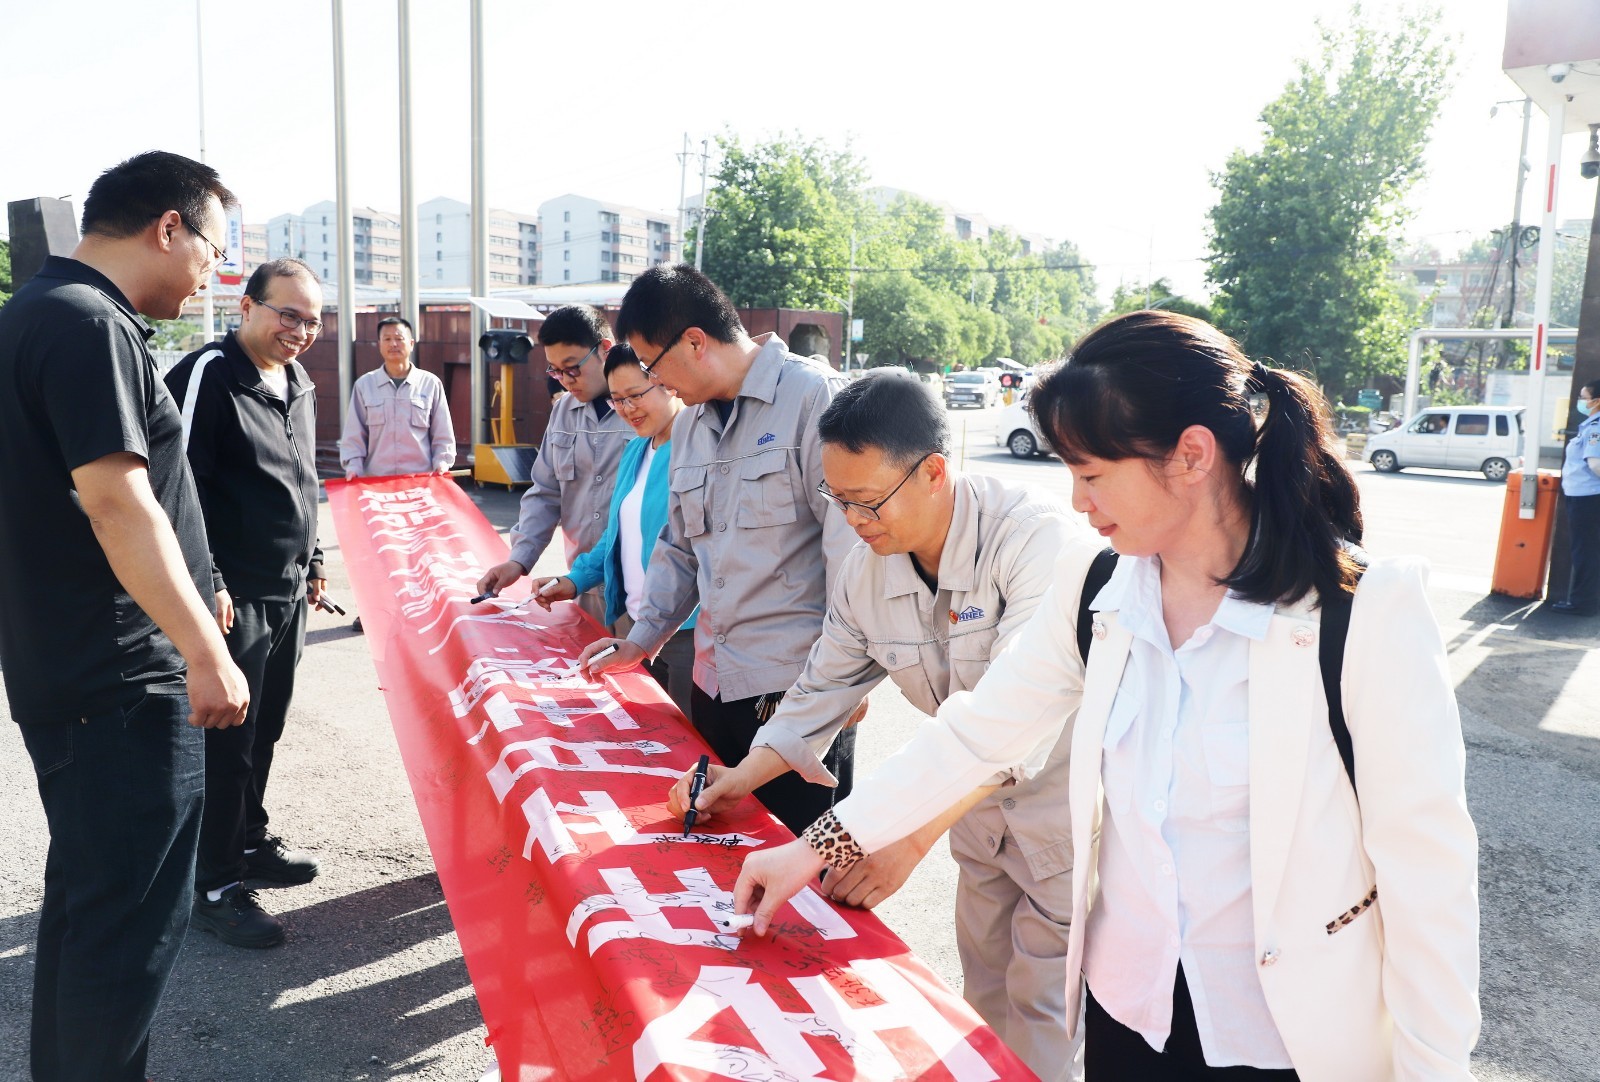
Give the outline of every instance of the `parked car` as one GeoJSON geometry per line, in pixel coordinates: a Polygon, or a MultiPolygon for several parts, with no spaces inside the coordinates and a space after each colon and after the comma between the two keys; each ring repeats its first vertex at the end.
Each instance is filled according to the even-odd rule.
{"type": "Polygon", "coordinates": [[[949,409],[959,405],[972,405],[981,408],[987,408],[994,405],[1000,394],[999,382],[994,372],[980,370],[954,373],[946,377],[944,385],[945,404],[949,409]]]}
{"type": "Polygon", "coordinates": [[[1522,407],[1440,406],[1426,408],[1402,426],[1368,437],[1365,457],[1379,472],[1394,472],[1407,467],[1441,468],[1480,472],[1490,481],[1504,481],[1513,468],[1521,465],[1523,445],[1522,407]]]}
{"type": "Polygon", "coordinates": [[[996,444],[1007,448],[1014,457],[1026,459],[1034,456],[1051,453],[1048,444],[1040,433],[1028,408],[1029,390],[1024,390],[1016,402],[1004,407],[999,414],[996,435],[996,444]]]}

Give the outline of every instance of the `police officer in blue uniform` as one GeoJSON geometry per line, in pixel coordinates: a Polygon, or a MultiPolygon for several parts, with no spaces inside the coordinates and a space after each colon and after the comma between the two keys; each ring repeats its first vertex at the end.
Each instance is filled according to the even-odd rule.
{"type": "Polygon", "coordinates": [[[1573,437],[1568,440],[1562,474],[1562,489],[1566,503],[1571,555],[1569,584],[1566,599],[1548,605],[1549,611],[1572,616],[1600,616],[1600,404],[1600,380],[1581,386],[1575,407],[1584,418],[1573,437]]]}

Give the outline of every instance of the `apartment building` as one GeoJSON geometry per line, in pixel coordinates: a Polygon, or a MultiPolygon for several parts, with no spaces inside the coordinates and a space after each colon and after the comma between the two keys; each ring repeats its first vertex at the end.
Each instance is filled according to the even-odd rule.
{"type": "MultiPolygon", "coordinates": [[[[463,288],[471,286],[471,208],[469,203],[447,197],[439,197],[423,203],[418,208],[418,235],[419,271],[422,288],[463,288]]],[[[491,207],[489,229],[489,280],[491,288],[537,284],[539,225],[537,215],[491,207]]]]}
{"type": "MultiPolygon", "coordinates": [[[[290,256],[305,260],[324,281],[336,281],[338,272],[338,236],[336,203],[330,199],[308,206],[302,213],[280,215],[268,220],[266,228],[267,250],[270,258],[290,256]]],[[[357,284],[385,288],[399,288],[401,282],[400,265],[400,222],[395,214],[362,206],[353,210],[355,280],[357,284]]]]}
{"type": "Polygon", "coordinates": [[[542,285],[599,282],[630,282],[650,266],[673,259],[677,214],[663,211],[651,211],[569,193],[542,203],[539,209],[540,256],[537,283],[542,285]]]}

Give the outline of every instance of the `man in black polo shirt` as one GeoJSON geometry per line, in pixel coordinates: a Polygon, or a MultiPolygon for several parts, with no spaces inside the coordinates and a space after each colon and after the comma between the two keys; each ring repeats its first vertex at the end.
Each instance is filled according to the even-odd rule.
{"type": "Polygon", "coordinates": [[[284,885],[308,883],[319,873],[318,861],[268,833],[264,800],[275,748],[284,730],[304,640],[308,603],[316,604],[325,585],[317,534],[316,413],[314,385],[297,359],[321,331],[322,288],[312,268],[295,258],[265,262],[252,273],[240,302],[239,329],[183,358],[164,380],[182,412],[187,453],[200,498],[217,575],[218,619],[226,626],[229,651],[248,679],[251,701],[244,726],[206,733],[206,799],[197,863],[193,925],[237,946],[269,948],[283,942],[284,928],[242,884],[246,878],[284,885]]]}
{"type": "Polygon", "coordinates": [[[213,612],[211,560],[195,488],[183,456],[180,418],[145,345],[151,331],[137,313],[175,319],[187,299],[204,287],[224,254],[207,239],[225,235],[225,208],[236,203],[213,169],[178,155],[149,151],[108,170],[93,185],[83,207],[83,239],[70,258],[52,258],[0,311],[0,659],[10,706],[35,769],[50,836],[35,966],[30,1059],[35,1080],[139,1082],[145,1077],[149,1027],[187,926],[203,792],[203,729],[238,725],[249,701],[245,679],[230,658],[213,612]]]}

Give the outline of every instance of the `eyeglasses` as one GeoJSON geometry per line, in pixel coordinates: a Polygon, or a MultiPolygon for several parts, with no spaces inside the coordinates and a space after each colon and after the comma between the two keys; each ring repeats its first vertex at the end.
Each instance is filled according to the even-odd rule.
{"type": "Polygon", "coordinates": [[[257,301],[261,306],[269,309],[278,314],[278,321],[283,329],[293,331],[304,325],[308,334],[314,336],[319,333],[323,326],[322,322],[315,318],[303,318],[290,311],[283,310],[264,301],[257,301]]]}
{"type": "Polygon", "coordinates": [[[917,460],[911,469],[889,493],[875,503],[869,504],[845,500],[830,491],[825,480],[818,483],[816,491],[845,513],[853,510],[864,519],[875,521],[880,519],[879,511],[904,485],[917,471],[922,463],[935,452],[929,452],[917,460]]]}
{"type": "Polygon", "coordinates": [[[211,248],[214,254],[213,266],[218,266],[225,262],[227,257],[225,251],[216,245],[202,232],[185,218],[180,215],[180,219],[185,226],[211,248]]]}
{"type": "Polygon", "coordinates": [[[663,389],[658,383],[644,391],[633,395],[611,395],[608,399],[614,408],[637,408],[640,404],[641,400],[654,391],[663,389]]]}
{"type": "Polygon", "coordinates": [[[583,366],[591,356],[595,355],[601,344],[597,342],[576,364],[568,367],[558,368],[551,366],[547,366],[547,375],[551,378],[562,380],[576,380],[583,366]]]}
{"type": "Polygon", "coordinates": [[[659,378],[653,373],[656,368],[670,351],[675,348],[689,328],[683,328],[669,342],[667,346],[660,352],[652,362],[641,366],[642,373],[648,378],[654,380],[659,378]]]}

